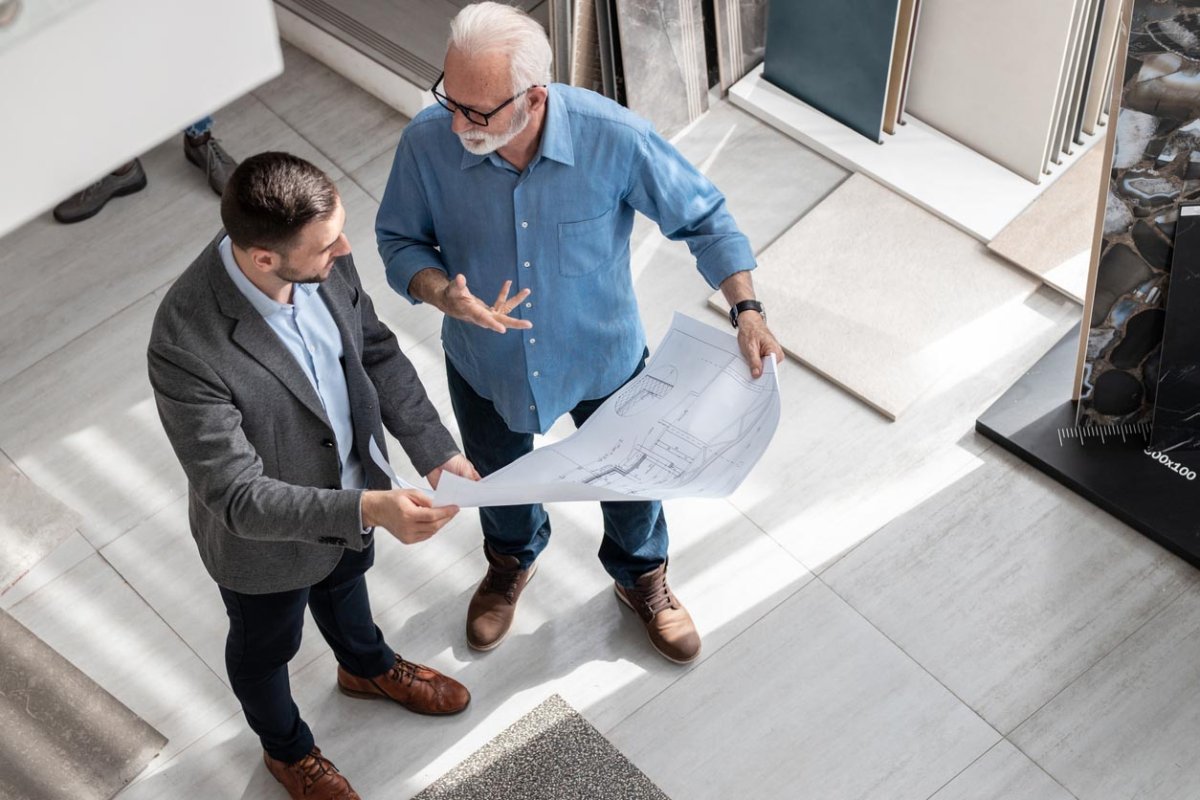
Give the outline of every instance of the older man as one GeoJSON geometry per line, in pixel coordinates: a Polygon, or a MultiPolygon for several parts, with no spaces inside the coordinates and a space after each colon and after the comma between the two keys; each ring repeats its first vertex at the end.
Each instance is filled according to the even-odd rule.
{"type": "MultiPolygon", "coordinates": [[[[593,92],[549,82],[552,50],[541,27],[518,9],[486,1],[466,7],[453,19],[443,77],[433,91],[440,105],[424,110],[411,122],[400,141],[377,221],[377,236],[391,286],[413,302],[431,303],[444,312],[443,337],[451,396],[467,456],[485,476],[530,451],[534,434],[546,432],[564,412],[578,425],[643,366],[647,351],[630,272],[629,239],[636,210],[655,220],[667,237],[686,240],[707,283],[724,291],[752,375],[761,375],[763,357],[782,355],[753,292],[749,271],[756,265],[750,247],[726,209],[723,196],[643,119],[593,92]],[[490,304],[475,296],[475,290],[498,297],[490,304]]],[[[668,536],[663,510],[658,502],[601,503],[605,530],[599,558],[614,580],[617,598],[637,612],[655,649],[671,661],[686,663],[698,657],[701,641],[690,616],[666,583],[668,536]]],[[[551,533],[545,509],[538,505],[480,509],[489,571],[468,605],[467,643],[480,651],[496,647],[510,629],[519,598],[551,533]]]]}
{"type": "Polygon", "coordinates": [[[291,696],[287,665],[299,648],[306,606],[337,659],[337,687],[349,696],[389,700],[420,714],[454,714],[466,708],[470,695],[459,682],[395,654],[372,619],[364,575],[374,560],[374,525],[387,530],[406,545],[430,538],[457,513],[454,507],[436,509],[420,491],[395,489],[370,454],[373,443],[383,452],[385,427],[396,436],[416,468],[436,486],[442,470],[478,477],[444,427],[392,333],[377,318],[356,271],[344,231],[345,213],[334,183],[314,165],[284,153],[263,153],[247,159],[232,173],[221,204],[224,228],[164,296],[154,323],[148,355],[150,377],[162,422],[189,482],[189,521],[204,564],[218,586],[230,623],[225,655],[230,684],[263,748],[266,766],[294,798],[348,800],[359,797],[316,745],[291,696]]]}

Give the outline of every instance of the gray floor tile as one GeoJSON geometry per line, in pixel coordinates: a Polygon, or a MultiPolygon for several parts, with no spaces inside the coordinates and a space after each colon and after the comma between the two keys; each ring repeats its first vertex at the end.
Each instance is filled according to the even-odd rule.
{"type": "Polygon", "coordinates": [[[384,151],[353,171],[352,176],[367,193],[378,202],[381,202],[385,191],[393,163],[395,151],[395,145],[393,147],[384,151]]]}
{"type": "Polygon", "coordinates": [[[1200,684],[1200,587],[1192,588],[1061,693],[1008,737],[1080,800],[1121,800],[1136,798],[1179,800],[1200,797],[1200,704],[1194,687],[1200,684]]]}
{"type": "Polygon", "coordinates": [[[0,609],[7,610],[36,591],[64,574],[81,562],[98,552],[77,530],[71,534],[20,578],[17,582],[0,593],[0,609]]]}
{"type": "Polygon", "coordinates": [[[164,762],[220,723],[238,708],[235,698],[210,669],[162,622],[153,609],[144,602],[99,555],[94,555],[16,605],[8,613],[169,740],[158,759],[164,762]]]}
{"type": "Polygon", "coordinates": [[[335,180],[343,176],[342,170],[253,94],[248,94],[221,109],[214,114],[213,134],[220,139],[223,147],[236,159],[241,160],[254,154],[269,151],[289,152],[314,164],[335,180]]]}
{"type": "MultiPolygon", "coordinates": [[[[484,571],[484,558],[476,550],[431,579],[416,592],[376,617],[390,644],[410,659],[422,661],[463,681],[473,693],[472,705],[462,715],[446,718],[417,717],[387,704],[361,702],[341,696],[333,687],[334,659],[327,653],[292,677],[295,699],[318,742],[364,796],[407,797],[428,786],[555,691],[604,731],[693,669],[670,664],[649,649],[641,623],[616,602],[609,579],[595,559],[601,519],[595,504],[565,504],[551,508],[555,536],[541,559],[537,577],[523,595],[514,628],[502,647],[485,655],[468,650],[462,635],[467,603],[484,571]]],[[[668,504],[667,514],[676,533],[671,562],[672,586],[696,619],[707,652],[715,652],[810,578],[799,566],[723,501],[668,504]]],[[[277,788],[258,762],[257,744],[241,719],[232,719],[153,776],[129,789],[121,798],[196,796],[274,797],[277,788]]]]}
{"type": "Polygon", "coordinates": [[[298,49],[285,43],[282,47],[285,69],[282,75],[255,90],[254,94],[293,128],[345,172],[350,174],[385,151],[394,150],[407,118],[298,49]]]}
{"type": "Polygon", "coordinates": [[[807,797],[837,800],[844,798],[926,798],[998,741],[999,735],[823,585],[815,580],[703,664],[605,734],[669,796],[693,800],[752,796],[759,799],[807,797]]]}
{"type": "Polygon", "coordinates": [[[823,574],[825,581],[849,603],[1001,732],[1006,734],[1197,580],[1194,569],[1116,520],[1004,452],[993,451],[977,470],[884,528],[823,574]]]}
{"type": "Polygon", "coordinates": [[[75,532],[80,521],[77,515],[38,487],[5,456],[0,453],[0,595],[4,594],[32,568],[75,532]]]}
{"type": "Polygon", "coordinates": [[[930,800],[1073,800],[1073,796],[1007,740],[1004,739],[930,798],[930,800]]]}
{"type": "Polygon", "coordinates": [[[185,478],[161,428],[148,380],[145,354],[153,317],[161,298],[159,294],[147,296],[0,387],[0,446],[39,487],[82,516],[80,531],[98,548],[184,494],[185,478]]]}

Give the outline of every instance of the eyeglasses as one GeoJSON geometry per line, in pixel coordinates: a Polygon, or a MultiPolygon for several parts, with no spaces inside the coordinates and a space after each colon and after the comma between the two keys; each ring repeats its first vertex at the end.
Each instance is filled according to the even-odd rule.
{"type": "Polygon", "coordinates": [[[460,111],[467,121],[477,126],[486,127],[492,117],[521,97],[531,89],[542,85],[536,84],[516,94],[488,112],[482,112],[456,102],[438,90],[444,79],[444,72],[439,75],[431,91],[438,103],[453,114],[460,111]]]}

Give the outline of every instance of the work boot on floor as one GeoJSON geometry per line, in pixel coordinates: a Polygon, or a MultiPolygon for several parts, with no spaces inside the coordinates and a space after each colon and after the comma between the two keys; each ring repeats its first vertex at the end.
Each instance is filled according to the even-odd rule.
{"type": "Polygon", "coordinates": [[[124,172],[111,173],[57,205],[53,210],[53,217],[61,223],[68,224],[79,222],[95,216],[112,198],[135,193],[145,188],[147,184],[146,175],[139,160],[135,158],[124,172]]]}
{"type": "Polygon", "coordinates": [[[293,800],[362,800],[359,796],[331,762],[322,755],[319,748],[314,747],[312,751],[297,762],[287,763],[275,759],[264,752],[264,762],[269,772],[284,786],[293,800]]]}
{"type": "Polygon", "coordinates": [[[186,159],[206,173],[208,183],[217,195],[221,196],[228,179],[238,164],[209,132],[193,139],[185,134],[183,146],[186,159]]]}
{"type": "Polygon", "coordinates": [[[383,674],[372,678],[362,678],[352,675],[339,665],[337,675],[339,689],[349,696],[361,698],[378,698],[391,700],[414,712],[429,715],[446,715],[458,713],[465,709],[470,701],[470,694],[462,684],[430,668],[405,661],[397,654],[394,666],[383,674]]]}
{"type": "Polygon", "coordinates": [[[674,663],[685,664],[696,659],[700,653],[701,641],[690,615],[670,589],[666,577],[666,563],[658,568],[637,578],[635,586],[629,589],[615,583],[615,591],[618,599],[637,613],[644,623],[651,644],[663,656],[674,663]]]}
{"type": "Polygon", "coordinates": [[[489,564],[487,573],[470,601],[467,617],[466,634],[468,644],[474,650],[487,651],[493,649],[501,643],[511,627],[520,594],[536,572],[536,562],[526,570],[519,569],[519,560],[515,557],[496,553],[485,543],[484,552],[489,564]]]}

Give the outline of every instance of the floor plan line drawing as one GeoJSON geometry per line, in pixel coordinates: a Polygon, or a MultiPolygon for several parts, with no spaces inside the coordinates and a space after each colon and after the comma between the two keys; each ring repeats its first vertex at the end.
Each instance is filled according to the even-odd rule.
{"type": "Polygon", "coordinates": [[[766,360],[762,377],[753,379],[735,337],[678,313],[645,369],[607,400],[575,434],[539,448],[477,483],[444,474],[434,501],[438,505],[474,506],[593,500],[636,500],[726,496],[738,487],[766,449],[778,425],[780,410],[779,388],[775,362],[766,360]]]}

